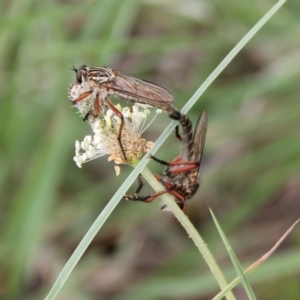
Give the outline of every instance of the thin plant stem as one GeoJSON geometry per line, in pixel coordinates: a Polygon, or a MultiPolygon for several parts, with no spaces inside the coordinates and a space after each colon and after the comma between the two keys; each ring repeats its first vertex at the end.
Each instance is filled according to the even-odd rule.
{"type": "MultiPolygon", "coordinates": [[[[166,194],[161,195],[162,199],[186,231],[189,237],[194,243],[202,255],[204,259],[218,283],[221,290],[228,286],[228,284],[219,267],[215,259],[199,233],[190,221],[187,216],[182,211],[175,202],[173,198],[170,194],[166,193],[166,194]]],[[[146,167],[142,172],[143,177],[155,191],[163,190],[162,185],[158,182],[149,170],[146,167]]],[[[225,295],[227,299],[235,299],[235,298],[231,291],[228,291],[226,295],[225,295]]]]}

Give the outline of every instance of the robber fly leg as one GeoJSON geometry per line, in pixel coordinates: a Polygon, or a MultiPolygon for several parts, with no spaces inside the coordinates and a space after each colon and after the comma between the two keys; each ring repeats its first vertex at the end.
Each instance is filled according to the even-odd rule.
{"type": "Polygon", "coordinates": [[[84,121],[86,121],[89,117],[90,116],[94,117],[95,118],[99,115],[100,109],[100,103],[99,96],[97,95],[94,101],[94,106],[93,110],[88,111],[85,116],[83,120],[84,121]]]}
{"type": "Polygon", "coordinates": [[[125,198],[127,200],[135,201],[139,201],[147,203],[149,203],[156,199],[159,196],[163,194],[171,192],[170,191],[170,189],[165,189],[167,190],[164,190],[157,192],[154,193],[146,196],[139,196],[138,194],[130,195],[126,195],[125,198]]]}
{"type": "Polygon", "coordinates": [[[188,172],[198,167],[199,166],[199,162],[190,161],[182,161],[181,157],[176,158],[176,159],[171,162],[167,162],[159,159],[151,155],[149,155],[149,158],[153,159],[154,161],[167,167],[165,172],[168,176],[172,175],[177,174],[188,172]],[[174,166],[180,166],[176,168],[170,168],[174,166]]]}
{"type": "MultiPolygon", "coordinates": [[[[154,200],[158,195],[151,200],[148,199],[152,198],[152,195],[143,196],[139,196],[139,194],[142,189],[144,184],[143,183],[141,174],[139,174],[137,178],[138,184],[138,186],[136,192],[132,195],[124,195],[125,200],[140,201],[146,202],[150,202],[154,200]]],[[[155,177],[159,178],[158,174],[157,176],[156,174],[155,177]]]]}
{"type": "Polygon", "coordinates": [[[117,138],[124,160],[127,161],[126,153],[121,141],[122,133],[124,126],[124,117],[122,113],[107,99],[105,99],[105,102],[109,108],[113,111],[113,113],[121,119],[121,123],[119,129],[118,135],[117,138]]]}
{"type": "Polygon", "coordinates": [[[149,157],[151,159],[152,159],[156,162],[162,165],[169,166],[169,163],[165,161],[159,159],[155,157],[150,154],[149,157]]]}
{"type": "Polygon", "coordinates": [[[168,165],[165,171],[166,175],[169,176],[182,173],[186,173],[195,169],[199,168],[199,162],[189,161],[191,162],[180,161],[182,162],[172,162],[168,163],[168,165]],[[175,168],[172,167],[175,166],[179,166],[175,168]]]}
{"type": "MultiPolygon", "coordinates": [[[[86,121],[87,120],[89,116],[91,116],[95,118],[99,115],[100,107],[100,105],[99,96],[97,95],[94,101],[94,106],[93,110],[88,111],[85,116],[83,120],[84,121],[86,121]]],[[[76,103],[81,101],[88,97],[93,93],[93,89],[91,89],[91,90],[84,93],[72,101],[74,103],[76,103]]]]}
{"type": "Polygon", "coordinates": [[[88,91],[84,93],[72,101],[70,102],[75,103],[76,103],[83,100],[84,99],[88,97],[92,94],[93,91],[91,90],[89,91],[88,91]]]}
{"type": "MultiPolygon", "coordinates": [[[[166,189],[149,195],[144,196],[140,196],[139,193],[141,190],[143,186],[141,175],[139,175],[137,179],[139,184],[137,189],[135,193],[132,195],[126,195],[123,197],[127,200],[135,201],[139,201],[147,203],[149,203],[156,199],[159,196],[166,193],[171,193],[169,192],[173,189],[173,185],[170,184],[166,189]]],[[[154,175],[157,180],[160,181],[160,176],[158,175],[154,175]]]]}
{"type": "Polygon", "coordinates": [[[138,184],[138,186],[136,192],[135,191],[134,195],[129,195],[125,194],[124,196],[125,200],[131,200],[138,197],[139,192],[142,190],[144,184],[143,183],[141,174],[139,174],[137,178],[138,184]]]}
{"type": "Polygon", "coordinates": [[[135,194],[140,194],[138,193],[142,190],[144,183],[143,183],[141,174],[139,174],[137,178],[138,184],[137,190],[136,190],[135,194]]]}

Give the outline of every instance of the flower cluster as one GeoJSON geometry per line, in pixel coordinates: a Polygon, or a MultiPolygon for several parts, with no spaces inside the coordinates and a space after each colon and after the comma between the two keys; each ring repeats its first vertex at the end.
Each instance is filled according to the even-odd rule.
{"type": "MultiPolygon", "coordinates": [[[[101,102],[101,110],[98,117],[89,117],[87,121],[91,127],[94,136],[89,135],[84,138],[82,142],[76,141],[75,146],[75,155],[74,160],[78,167],[82,168],[82,164],[89,161],[105,155],[109,155],[108,161],[114,161],[115,164],[134,164],[141,159],[143,155],[149,151],[154,142],[147,141],[141,137],[142,132],[144,131],[147,117],[150,113],[148,105],[140,104],[135,104],[130,108],[126,107],[122,108],[119,104],[114,107],[123,114],[124,121],[124,125],[121,136],[121,141],[124,152],[123,153],[117,138],[120,129],[121,119],[113,111],[106,106],[105,101],[101,102]],[[125,151],[126,161],[124,156],[125,151]]],[[[94,99],[90,96],[74,104],[78,111],[83,118],[87,113],[93,109],[94,99]]],[[[84,86],[77,84],[72,84],[69,91],[69,97],[71,101],[79,97],[85,90],[84,86]]],[[[116,168],[117,175],[119,172],[119,168],[116,168]]],[[[162,111],[156,110],[157,114],[162,111]]]]}

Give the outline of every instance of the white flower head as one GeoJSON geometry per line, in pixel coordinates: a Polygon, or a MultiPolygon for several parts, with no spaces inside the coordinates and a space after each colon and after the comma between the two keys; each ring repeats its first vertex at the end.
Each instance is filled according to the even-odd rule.
{"type": "MultiPolygon", "coordinates": [[[[141,159],[143,155],[149,151],[154,142],[147,141],[141,137],[147,117],[150,112],[147,105],[134,104],[131,108],[127,107],[122,108],[120,104],[114,106],[122,114],[124,121],[124,126],[121,135],[121,141],[124,152],[124,154],[118,140],[119,129],[120,131],[121,118],[110,109],[104,101],[102,100],[100,114],[96,117],[89,117],[87,121],[91,127],[93,132],[93,136],[86,136],[82,142],[76,141],[75,146],[75,155],[74,160],[80,169],[84,163],[107,154],[109,161],[114,161],[115,164],[132,164],[141,159]]],[[[76,102],[75,106],[78,110],[81,116],[85,117],[88,112],[94,110],[94,99],[92,95],[83,100],[76,102]]],[[[72,84],[69,93],[69,97],[71,101],[79,97],[86,90],[78,84],[72,84]]],[[[121,172],[118,166],[116,170],[117,175],[121,172]]]]}

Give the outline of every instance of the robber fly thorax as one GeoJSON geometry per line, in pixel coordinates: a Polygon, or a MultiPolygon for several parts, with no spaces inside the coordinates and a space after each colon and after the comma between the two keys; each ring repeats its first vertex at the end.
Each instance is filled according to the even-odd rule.
{"type": "Polygon", "coordinates": [[[90,116],[96,118],[99,114],[101,105],[105,105],[113,111],[121,120],[118,136],[118,141],[125,157],[125,152],[121,142],[122,134],[122,130],[124,126],[124,119],[121,112],[112,104],[108,97],[112,96],[116,96],[129,102],[145,104],[162,109],[162,110],[166,111],[171,119],[179,121],[181,124],[185,122],[185,115],[181,114],[173,105],[174,98],[172,94],[164,88],[158,85],[112,69],[105,67],[89,67],[83,65],[77,69],[73,68],[76,74],[76,84],[81,85],[82,89],[81,95],[76,98],[70,100],[74,103],[77,103],[86,99],[93,99],[93,107],[85,115],[84,120],[87,120],[90,116]]]}
{"type": "MultiPolygon", "coordinates": [[[[174,98],[172,94],[164,88],[156,84],[135,77],[127,74],[125,74],[107,67],[98,67],[90,68],[84,65],[77,69],[73,69],[76,73],[76,78],[77,82],[86,84],[87,89],[86,91],[89,95],[92,94],[95,99],[98,95],[104,97],[100,100],[107,101],[106,96],[118,96],[127,101],[135,103],[137,102],[146,104],[163,109],[172,115],[175,109],[172,105],[174,98]]],[[[74,99],[73,103],[79,101],[82,99],[74,99]]],[[[87,96],[82,96],[83,100],[87,96]]]]}
{"type": "MultiPolygon", "coordinates": [[[[129,200],[147,202],[151,202],[159,196],[165,193],[169,193],[174,196],[176,202],[184,212],[186,208],[186,200],[190,199],[196,192],[199,187],[200,174],[200,166],[203,154],[204,147],[207,128],[207,115],[205,111],[203,111],[198,120],[194,132],[192,130],[192,124],[189,118],[184,114],[184,121],[181,122],[183,134],[182,137],[179,135],[178,126],[176,128],[176,137],[182,141],[182,154],[170,162],[166,162],[155,157],[151,156],[152,159],[161,164],[167,166],[162,176],[155,175],[156,179],[164,185],[165,189],[147,196],[140,196],[139,193],[143,187],[143,183],[141,177],[138,178],[139,185],[135,195],[126,195],[124,199],[129,200]]],[[[161,208],[164,209],[165,205],[161,208]]]]}

